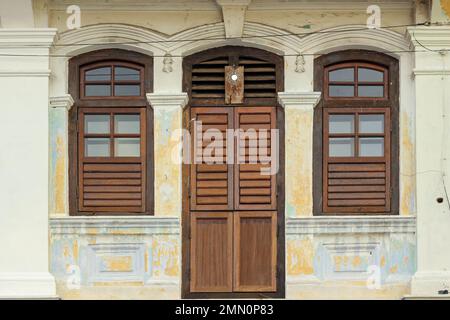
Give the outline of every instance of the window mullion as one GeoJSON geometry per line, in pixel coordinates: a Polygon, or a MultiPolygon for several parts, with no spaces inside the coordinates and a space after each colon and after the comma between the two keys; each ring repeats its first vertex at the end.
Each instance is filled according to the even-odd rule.
{"type": "Polygon", "coordinates": [[[114,114],[112,111],[110,114],[110,151],[111,149],[110,157],[113,158],[114,158],[115,153],[114,146],[114,129],[115,131],[114,122],[114,114]]]}
{"type": "Polygon", "coordinates": [[[360,129],[359,120],[360,122],[360,116],[359,112],[356,112],[355,117],[355,157],[359,158],[359,141],[360,137],[359,133],[360,129]]]}

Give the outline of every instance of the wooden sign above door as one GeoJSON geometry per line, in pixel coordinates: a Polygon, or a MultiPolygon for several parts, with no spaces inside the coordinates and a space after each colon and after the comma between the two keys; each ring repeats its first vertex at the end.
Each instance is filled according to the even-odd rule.
{"type": "Polygon", "coordinates": [[[233,66],[225,66],[225,104],[242,104],[244,101],[244,67],[242,66],[237,67],[233,66]]]}

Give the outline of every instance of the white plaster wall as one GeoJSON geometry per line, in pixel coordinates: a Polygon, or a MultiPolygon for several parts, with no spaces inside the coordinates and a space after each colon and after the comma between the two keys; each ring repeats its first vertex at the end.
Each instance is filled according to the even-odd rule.
{"type": "Polygon", "coordinates": [[[55,295],[54,281],[48,270],[48,169],[49,163],[48,152],[49,148],[48,123],[48,80],[49,72],[48,57],[1,57],[1,55],[27,54],[46,55],[56,30],[0,29],[0,92],[1,100],[0,135],[4,138],[0,139],[0,257],[0,296],[20,296],[27,297],[55,295]],[[43,49],[8,49],[4,47],[12,43],[19,47],[27,44],[43,46],[43,49]]]}
{"type": "Polygon", "coordinates": [[[412,283],[412,295],[417,296],[437,296],[439,290],[447,288],[450,284],[450,256],[448,252],[448,244],[450,240],[450,204],[448,196],[449,182],[448,176],[450,168],[448,160],[450,146],[448,142],[450,123],[449,110],[450,98],[449,93],[450,55],[445,51],[438,51],[450,49],[450,31],[448,27],[433,27],[427,28],[419,27],[408,30],[417,51],[415,55],[416,99],[416,160],[417,190],[417,231],[418,261],[417,271],[412,283]],[[442,202],[437,201],[440,197],[442,202]]]}
{"type": "Polygon", "coordinates": [[[7,28],[30,28],[34,27],[34,19],[33,15],[32,0],[22,0],[18,1],[10,0],[2,0],[0,3],[0,27],[7,28]]]}

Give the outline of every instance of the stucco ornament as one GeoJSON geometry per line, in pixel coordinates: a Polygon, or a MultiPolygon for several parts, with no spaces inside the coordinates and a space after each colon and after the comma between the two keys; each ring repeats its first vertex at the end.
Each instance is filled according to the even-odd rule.
{"type": "Polygon", "coordinates": [[[173,70],[173,59],[171,54],[170,53],[166,53],[163,60],[163,72],[167,73],[171,73],[173,70]]]}
{"type": "Polygon", "coordinates": [[[295,71],[298,73],[302,73],[305,72],[305,60],[303,55],[298,55],[296,59],[296,67],[295,71]]]}

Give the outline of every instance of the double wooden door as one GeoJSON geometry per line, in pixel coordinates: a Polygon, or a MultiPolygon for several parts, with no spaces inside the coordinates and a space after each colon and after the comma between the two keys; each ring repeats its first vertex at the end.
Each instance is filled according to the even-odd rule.
{"type": "Polygon", "coordinates": [[[189,173],[189,288],[190,293],[237,292],[269,293],[277,291],[277,218],[277,168],[278,154],[277,116],[275,107],[257,106],[259,107],[192,107],[190,111],[191,155],[193,162],[190,166],[189,173]]]}

